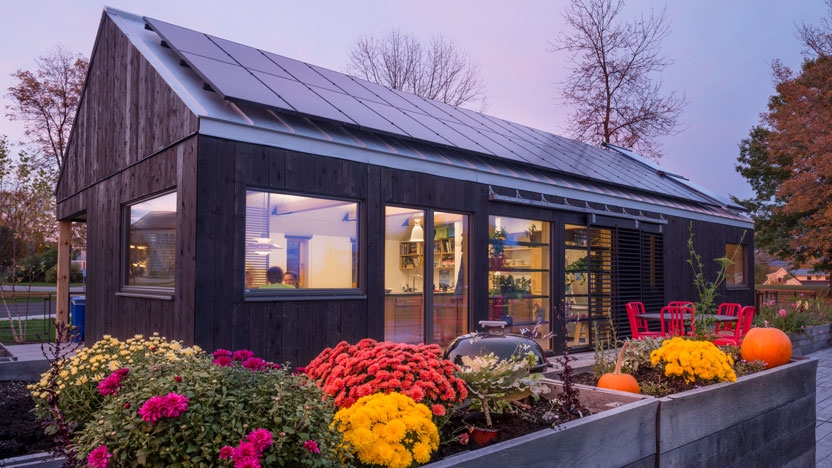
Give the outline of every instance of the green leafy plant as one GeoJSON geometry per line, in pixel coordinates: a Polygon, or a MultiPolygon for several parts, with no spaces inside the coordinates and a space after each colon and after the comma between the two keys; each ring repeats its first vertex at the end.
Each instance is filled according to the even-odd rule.
{"type": "Polygon", "coordinates": [[[772,300],[764,301],[755,315],[754,322],[756,326],[777,328],[787,333],[803,333],[807,327],[828,323],[832,320],[832,309],[823,299],[799,297],[785,304],[779,304],[772,300]]]}
{"type": "Polygon", "coordinates": [[[461,356],[462,364],[457,371],[457,376],[464,380],[468,387],[470,396],[475,400],[476,405],[482,409],[488,427],[492,426],[491,411],[499,412],[512,402],[531,395],[536,397],[549,391],[549,387],[539,381],[543,378],[542,374],[530,372],[531,367],[537,364],[537,358],[531,350],[525,349],[518,349],[509,359],[501,359],[493,353],[476,356],[461,356]]]}
{"type": "MultiPolygon", "coordinates": [[[[694,285],[700,298],[695,304],[697,314],[714,314],[716,311],[716,299],[719,295],[719,290],[726,278],[728,267],[734,264],[734,257],[740,249],[735,249],[731,258],[725,257],[717,258],[713,260],[719,265],[714,281],[708,280],[704,271],[704,266],[701,255],[697,253],[694,247],[693,221],[689,225],[689,237],[687,242],[687,246],[689,251],[689,258],[687,262],[691,267],[694,274],[694,285]]],[[[713,328],[713,324],[703,320],[699,320],[695,322],[696,334],[700,336],[704,336],[709,328],[713,328]]],[[[738,244],[741,244],[744,239],[746,233],[745,230],[738,244]]]]}
{"type": "Polygon", "coordinates": [[[48,376],[31,389],[37,403],[38,414],[49,420],[57,413],[67,423],[75,464],[96,467],[117,466],[218,466],[239,461],[254,456],[266,466],[278,463],[294,466],[349,466],[350,455],[340,450],[341,434],[330,426],[336,406],[304,374],[292,374],[287,368],[264,361],[245,350],[234,352],[219,349],[210,357],[197,348],[186,348],[155,335],[147,340],[139,336],[124,342],[108,337],[61,363],[53,378],[48,376]],[[53,392],[59,399],[59,405],[49,405],[53,392]]]}

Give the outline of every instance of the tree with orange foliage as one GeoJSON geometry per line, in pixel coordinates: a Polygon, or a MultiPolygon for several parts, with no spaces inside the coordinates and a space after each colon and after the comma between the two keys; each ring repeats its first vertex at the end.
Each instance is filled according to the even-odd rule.
{"type": "MultiPolygon", "coordinates": [[[[813,263],[816,270],[822,271],[832,269],[832,205],[828,204],[832,196],[832,53],[832,28],[827,21],[823,21],[825,29],[804,25],[798,28],[798,36],[808,47],[799,75],[776,60],[773,65],[773,74],[777,95],[770,97],[767,112],[762,115],[762,127],[753,128],[749,139],[743,141],[737,170],[747,178],[757,193],[757,198],[743,201],[755,216],[757,223],[757,245],[784,259],[789,258],[797,264],[813,263]]],[[[826,1],[832,18],[832,0],[826,1]]]]}

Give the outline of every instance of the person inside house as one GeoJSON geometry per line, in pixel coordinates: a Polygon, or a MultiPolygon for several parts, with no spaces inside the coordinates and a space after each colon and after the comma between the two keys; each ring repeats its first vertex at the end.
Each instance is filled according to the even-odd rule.
{"type": "Polygon", "coordinates": [[[266,276],[268,283],[260,288],[294,288],[294,286],[283,284],[284,274],[283,269],[277,266],[268,268],[266,276]]]}
{"type": "Polygon", "coordinates": [[[283,277],[283,284],[296,288],[300,287],[299,286],[298,281],[298,276],[296,272],[289,270],[291,271],[286,271],[283,277]]]}

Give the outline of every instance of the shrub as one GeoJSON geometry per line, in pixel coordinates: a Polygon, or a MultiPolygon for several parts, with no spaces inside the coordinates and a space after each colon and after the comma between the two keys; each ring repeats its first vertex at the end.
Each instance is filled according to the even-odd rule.
{"type": "Polygon", "coordinates": [[[800,297],[784,305],[779,304],[772,300],[764,301],[754,319],[755,326],[777,328],[788,334],[801,332],[807,327],[832,322],[832,309],[821,299],[800,297]]]}
{"type": "Polygon", "coordinates": [[[455,365],[450,361],[442,358],[442,352],[438,345],[413,345],[401,343],[381,342],[364,338],[355,345],[344,342],[323,351],[305,368],[306,374],[328,394],[335,398],[335,404],[340,408],[348,408],[360,398],[371,394],[397,392],[408,396],[417,402],[428,404],[436,417],[443,417],[451,406],[464,400],[468,394],[465,383],[454,375],[455,365]]]}
{"type": "Polygon", "coordinates": [[[197,348],[186,348],[155,335],[146,340],[138,336],[124,342],[108,337],[60,363],[59,377],[49,388],[44,380],[31,387],[43,420],[70,421],[69,427],[77,425],[70,438],[76,465],[99,467],[114,466],[261,466],[349,466],[350,456],[341,449],[341,434],[330,426],[335,410],[332,400],[304,376],[291,374],[286,369],[258,358],[248,351],[219,351],[210,357],[197,348]],[[57,411],[45,405],[42,394],[55,393],[59,396],[57,411]],[[230,362],[215,363],[213,357],[230,355],[230,362]],[[55,419],[54,411],[66,412],[55,419]]]}
{"type": "Polygon", "coordinates": [[[281,463],[285,466],[341,466],[340,448],[341,435],[330,426],[335,408],[318,388],[302,376],[292,375],[282,368],[247,369],[241,365],[219,366],[204,357],[152,364],[141,364],[124,376],[119,392],[103,397],[102,407],[96,414],[96,423],[88,424],[75,439],[80,459],[103,445],[112,457],[111,462],[116,466],[126,466],[134,462],[150,466],[215,466],[230,462],[237,466],[245,466],[242,461],[254,457],[267,467],[281,463]],[[257,446],[251,439],[266,440],[273,440],[270,444],[257,446]],[[315,444],[315,452],[309,448],[309,440],[315,444]]]}
{"type": "Polygon", "coordinates": [[[349,407],[341,409],[336,414],[332,425],[343,432],[345,447],[354,452],[362,463],[393,468],[405,468],[413,466],[415,462],[421,464],[427,463],[430,459],[431,455],[439,446],[439,434],[437,428],[432,421],[432,412],[427,406],[417,403],[408,396],[394,392],[388,394],[378,393],[362,397],[349,407]]]}
{"type": "MultiPolygon", "coordinates": [[[[180,342],[167,340],[156,334],[146,339],[141,334],[124,341],[106,335],[92,346],[80,350],[72,357],[59,362],[59,370],[53,389],[57,394],[58,408],[66,419],[78,424],[76,430],[82,429],[100,408],[103,398],[97,387],[104,378],[121,368],[133,368],[142,364],[155,364],[164,362],[177,361],[187,357],[200,357],[203,353],[199,347],[183,347],[180,342]]],[[[45,372],[38,383],[29,386],[36,404],[36,413],[41,420],[52,420],[49,414],[52,410],[47,403],[50,372],[45,372]]],[[[46,434],[53,434],[56,428],[47,425],[46,434]]]]}
{"type": "Polygon", "coordinates": [[[651,353],[651,362],[653,366],[661,364],[664,368],[664,374],[668,377],[682,377],[686,382],[690,383],[695,381],[710,382],[736,381],[736,375],[733,368],[733,360],[710,341],[690,340],[679,337],[675,337],[663,342],[661,347],[651,353]]]}

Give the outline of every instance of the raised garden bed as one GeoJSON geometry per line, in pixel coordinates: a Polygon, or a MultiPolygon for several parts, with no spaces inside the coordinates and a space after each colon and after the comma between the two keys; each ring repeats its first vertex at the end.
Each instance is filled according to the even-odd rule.
{"type": "MultiPolygon", "coordinates": [[[[425,466],[432,468],[453,467],[504,468],[508,466],[538,467],[559,466],[623,467],[740,466],[815,467],[815,408],[817,359],[796,359],[788,364],[769,370],[741,377],[736,382],[712,385],[662,398],[641,397],[617,407],[549,429],[448,458],[425,466]]],[[[581,387],[581,402],[603,397],[604,390],[581,387]]]]}

